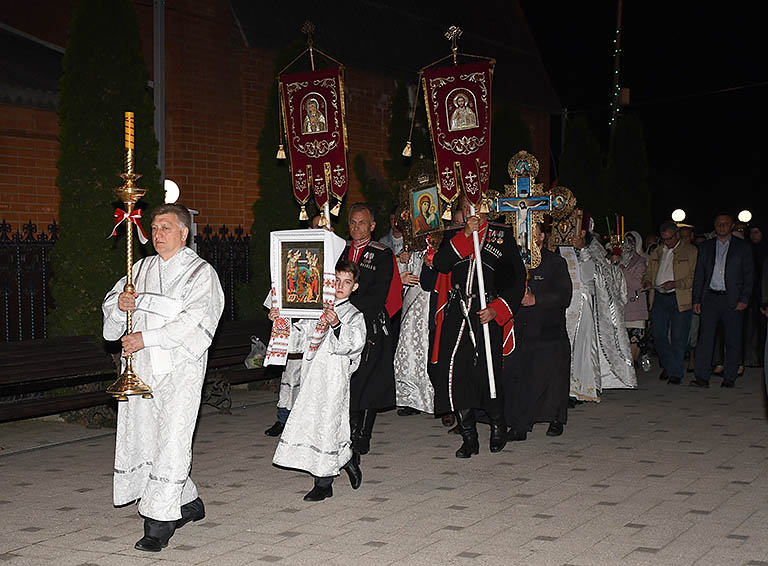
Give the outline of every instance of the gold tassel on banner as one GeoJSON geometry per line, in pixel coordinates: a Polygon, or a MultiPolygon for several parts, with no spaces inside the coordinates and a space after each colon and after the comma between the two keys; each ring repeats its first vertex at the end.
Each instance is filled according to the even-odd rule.
{"type": "Polygon", "coordinates": [[[487,198],[483,198],[481,201],[479,209],[479,213],[485,214],[489,214],[490,210],[489,203],[487,198]]]}
{"type": "Polygon", "coordinates": [[[320,212],[320,219],[318,223],[318,227],[321,228],[326,226],[329,224],[323,212],[320,212]]]}
{"type": "Polygon", "coordinates": [[[286,155],[285,153],[283,144],[280,144],[278,150],[277,149],[276,159],[280,160],[284,160],[286,159],[286,155]]]}
{"type": "Polygon", "coordinates": [[[407,141],[407,142],[402,152],[402,156],[405,157],[411,157],[412,155],[412,150],[411,141],[407,141]]]}
{"type": "Polygon", "coordinates": [[[309,220],[309,218],[306,210],[304,205],[301,205],[301,210],[299,216],[299,220],[309,220]]]}
{"type": "Polygon", "coordinates": [[[444,212],[441,219],[449,221],[452,220],[452,208],[450,204],[451,203],[449,203],[444,212]]]}
{"type": "Polygon", "coordinates": [[[341,201],[337,200],[336,204],[334,206],[330,211],[333,216],[337,216],[338,217],[340,213],[341,201]]]}

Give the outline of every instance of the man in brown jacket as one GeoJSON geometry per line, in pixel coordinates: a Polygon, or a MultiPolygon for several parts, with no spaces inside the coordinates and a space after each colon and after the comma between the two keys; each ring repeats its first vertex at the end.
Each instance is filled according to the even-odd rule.
{"type": "Polygon", "coordinates": [[[669,220],[660,226],[660,233],[663,244],[650,252],[648,269],[643,281],[645,288],[650,288],[650,299],[652,307],[651,320],[651,328],[655,346],[662,369],[658,379],[667,380],[671,384],[681,384],[684,368],[684,356],[689,336],[692,313],[692,291],[697,255],[697,248],[680,238],[677,225],[669,220]]]}

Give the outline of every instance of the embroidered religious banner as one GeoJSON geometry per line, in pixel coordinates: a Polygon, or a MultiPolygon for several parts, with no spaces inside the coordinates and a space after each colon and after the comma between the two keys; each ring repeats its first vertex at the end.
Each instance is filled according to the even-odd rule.
{"type": "Polygon", "coordinates": [[[343,90],[343,67],[339,66],[313,71],[278,76],[281,99],[281,107],[286,131],[288,151],[290,159],[294,196],[302,206],[302,214],[306,215],[304,207],[312,194],[320,211],[334,197],[340,202],[346,193],[348,184],[344,95],[343,90]]]}
{"type": "Polygon", "coordinates": [[[429,125],[432,138],[437,172],[437,185],[441,198],[449,204],[459,197],[462,187],[472,205],[479,205],[488,188],[490,172],[491,110],[491,83],[492,73],[490,60],[481,62],[433,68],[423,71],[423,84],[429,125]]]}

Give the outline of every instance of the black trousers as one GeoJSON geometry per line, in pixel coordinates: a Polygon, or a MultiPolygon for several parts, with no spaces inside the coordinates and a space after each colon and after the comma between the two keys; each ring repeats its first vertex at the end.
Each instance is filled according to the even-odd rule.
{"type": "Polygon", "coordinates": [[[718,323],[722,322],[725,345],[724,368],[723,380],[736,381],[738,366],[741,360],[743,319],[743,311],[738,311],[728,305],[725,294],[721,294],[705,290],[701,304],[701,316],[698,342],[695,353],[695,375],[697,379],[708,381],[710,377],[712,359],[718,323]]]}

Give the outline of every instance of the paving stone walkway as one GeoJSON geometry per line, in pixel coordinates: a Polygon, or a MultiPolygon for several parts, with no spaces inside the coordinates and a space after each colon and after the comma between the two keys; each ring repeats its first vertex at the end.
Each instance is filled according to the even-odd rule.
{"type": "Polygon", "coordinates": [[[262,433],[274,420],[274,394],[240,391],[231,415],[204,413],[196,436],[193,474],[207,507],[207,518],[178,531],[165,551],[149,555],[132,549],[142,530],[134,505],[116,509],[110,504],[114,433],[41,420],[0,425],[0,563],[12,565],[82,565],[208,564],[222,566],[274,563],[281,565],[471,565],[582,566],[625,565],[768,566],[768,432],[761,371],[749,369],[734,389],[720,389],[718,379],[708,391],[658,382],[655,372],[641,375],[639,391],[606,391],[600,404],[581,405],[571,411],[563,437],[545,437],[546,424],[537,425],[527,441],[510,444],[499,454],[488,453],[488,427],[481,425],[481,454],[466,461],[454,458],[458,437],[447,434],[440,421],[424,415],[398,417],[393,410],[378,417],[371,452],[363,458],[364,483],[354,492],[344,476],[335,482],[333,499],[308,504],[301,499],[312,483],[307,475],[273,468],[271,459],[276,441],[262,433]]]}

